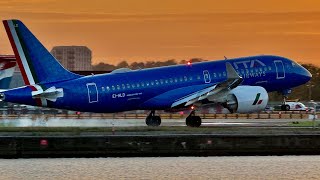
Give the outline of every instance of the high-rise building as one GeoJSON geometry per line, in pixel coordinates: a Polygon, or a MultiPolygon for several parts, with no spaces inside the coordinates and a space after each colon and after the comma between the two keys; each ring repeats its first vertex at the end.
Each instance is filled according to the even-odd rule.
{"type": "Polygon", "coordinates": [[[91,51],[88,47],[84,46],[56,46],[51,50],[51,54],[67,69],[71,71],[91,71],[92,69],[91,60],[92,56],[92,52],[91,51]]]}

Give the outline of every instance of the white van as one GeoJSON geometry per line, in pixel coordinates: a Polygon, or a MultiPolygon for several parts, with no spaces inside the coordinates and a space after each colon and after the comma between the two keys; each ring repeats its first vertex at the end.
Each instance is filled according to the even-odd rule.
{"type": "Polygon", "coordinates": [[[303,103],[299,102],[285,102],[287,103],[285,104],[290,106],[290,108],[289,110],[296,111],[294,110],[299,111],[308,111],[308,109],[303,103]]]}

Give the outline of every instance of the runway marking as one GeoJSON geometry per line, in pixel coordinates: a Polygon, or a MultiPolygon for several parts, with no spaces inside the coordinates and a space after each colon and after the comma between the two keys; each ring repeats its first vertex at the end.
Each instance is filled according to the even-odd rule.
{"type": "Polygon", "coordinates": [[[256,123],[202,123],[202,125],[245,125],[254,124],[258,124],[256,123]]]}

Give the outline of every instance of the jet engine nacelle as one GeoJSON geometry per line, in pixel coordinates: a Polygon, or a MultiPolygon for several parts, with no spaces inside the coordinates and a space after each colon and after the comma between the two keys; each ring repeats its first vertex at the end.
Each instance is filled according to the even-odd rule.
{"type": "Polygon", "coordinates": [[[246,113],[259,112],[265,109],[267,105],[268,101],[268,94],[266,90],[262,87],[258,86],[239,86],[234,89],[230,91],[230,92],[227,96],[227,100],[225,104],[223,105],[231,111],[229,112],[236,113],[246,113]]]}

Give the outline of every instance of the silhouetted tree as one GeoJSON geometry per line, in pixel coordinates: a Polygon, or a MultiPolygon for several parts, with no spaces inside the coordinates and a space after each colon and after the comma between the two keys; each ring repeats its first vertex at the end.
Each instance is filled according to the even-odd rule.
{"type": "Polygon", "coordinates": [[[120,68],[128,68],[129,66],[129,65],[126,61],[122,61],[115,67],[120,68]]]}
{"type": "Polygon", "coordinates": [[[111,71],[117,68],[113,65],[102,63],[100,63],[96,65],[93,65],[93,70],[96,71],[111,71]]]}

